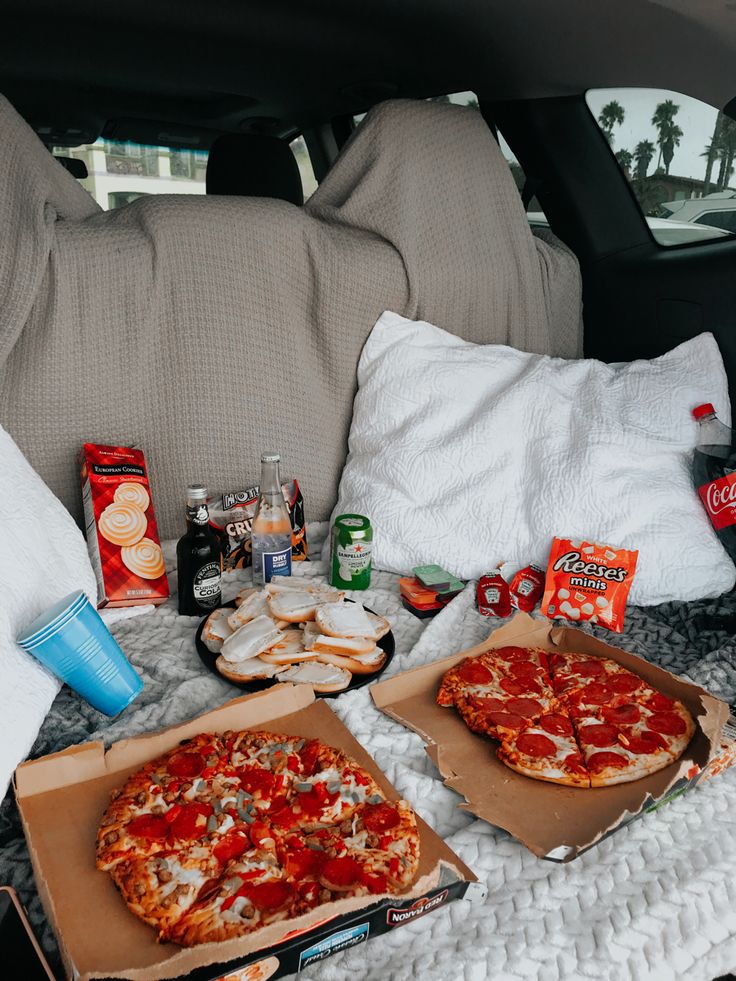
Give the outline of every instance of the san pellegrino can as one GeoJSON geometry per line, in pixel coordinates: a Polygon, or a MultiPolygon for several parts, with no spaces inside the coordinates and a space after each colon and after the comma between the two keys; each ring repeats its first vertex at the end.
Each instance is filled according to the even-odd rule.
{"type": "Polygon", "coordinates": [[[370,521],[367,517],[356,514],[343,514],[336,517],[331,534],[331,585],[343,589],[361,590],[370,587],[371,571],[371,560],[373,544],[373,531],[370,521]]]}

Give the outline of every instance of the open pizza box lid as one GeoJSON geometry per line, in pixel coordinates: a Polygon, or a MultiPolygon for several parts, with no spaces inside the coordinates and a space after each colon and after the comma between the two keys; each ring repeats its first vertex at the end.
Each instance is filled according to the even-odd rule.
{"type": "MultiPolygon", "coordinates": [[[[290,921],[273,924],[248,937],[188,948],[156,943],[154,931],[129,912],[108,874],[95,869],[95,845],[98,823],[109,802],[110,792],[145,762],[175,747],[180,741],[202,732],[259,728],[318,739],[347,753],[371,774],[390,800],[400,797],[378,767],[323,700],[316,701],[310,686],[281,685],[231,701],[186,723],[157,733],[115,742],[106,753],[100,741],[73,746],[64,751],[22,764],[15,773],[16,795],[37,884],[47,917],[56,933],[68,975],[79,979],[116,978],[144,981],[182,977],[203,966],[227,963],[257,950],[267,950],[290,936],[307,932],[330,919],[376,903],[381,896],[358,897],[337,901],[290,921]]],[[[432,887],[452,881],[476,881],[473,873],[419,817],[420,863],[416,882],[400,899],[423,896],[432,887]]]]}
{"type": "Polygon", "coordinates": [[[466,799],[459,806],[512,834],[537,856],[567,862],[608,833],[640,813],[646,805],[662,799],[677,783],[684,785],[699,775],[718,751],[723,726],[729,716],[728,706],[702,689],[630,653],[607,644],[578,629],[561,627],[519,612],[509,623],[492,632],[487,640],[473,648],[374,684],[370,692],[377,707],[424,738],[427,753],[443,775],[445,784],[466,799]],[[437,705],[435,698],[443,674],[466,657],[508,645],[578,652],[610,658],[644,678],[657,690],[684,703],[696,720],[696,732],[682,758],[655,774],[633,782],[592,789],[570,787],[528,778],[506,767],[496,756],[496,742],[471,732],[454,709],[437,705]]]}

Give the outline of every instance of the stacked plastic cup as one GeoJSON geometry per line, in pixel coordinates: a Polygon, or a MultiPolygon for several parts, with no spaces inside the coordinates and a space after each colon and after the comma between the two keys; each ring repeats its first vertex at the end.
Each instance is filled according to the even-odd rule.
{"type": "Polygon", "coordinates": [[[67,596],[38,617],[17,641],[20,646],[84,698],[95,708],[109,716],[119,715],[140,693],[145,685],[132,667],[84,592],[78,591],[67,596]]]}

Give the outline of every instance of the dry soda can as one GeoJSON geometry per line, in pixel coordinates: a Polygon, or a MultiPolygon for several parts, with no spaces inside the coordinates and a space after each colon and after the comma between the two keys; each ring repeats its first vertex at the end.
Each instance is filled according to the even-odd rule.
{"type": "Polygon", "coordinates": [[[331,533],[331,571],[330,582],[332,586],[344,589],[360,590],[369,588],[371,576],[371,559],[373,543],[373,531],[370,521],[367,517],[356,514],[344,514],[336,517],[331,533]]]}

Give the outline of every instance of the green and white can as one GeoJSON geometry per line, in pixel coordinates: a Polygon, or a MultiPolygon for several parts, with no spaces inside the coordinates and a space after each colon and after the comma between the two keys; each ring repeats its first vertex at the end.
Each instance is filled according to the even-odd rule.
{"type": "Polygon", "coordinates": [[[361,590],[370,587],[371,571],[371,559],[373,544],[373,531],[370,521],[367,517],[356,514],[343,514],[336,517],[331,533],[331,575],[330,582],[332,586],[343,589],[361,590]]]}

